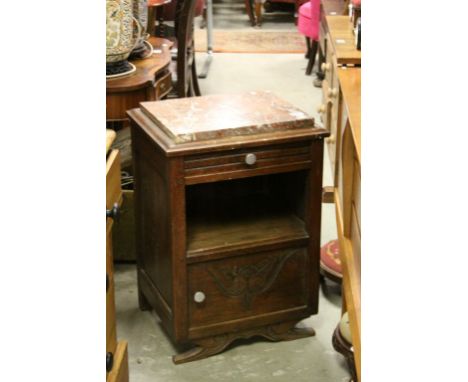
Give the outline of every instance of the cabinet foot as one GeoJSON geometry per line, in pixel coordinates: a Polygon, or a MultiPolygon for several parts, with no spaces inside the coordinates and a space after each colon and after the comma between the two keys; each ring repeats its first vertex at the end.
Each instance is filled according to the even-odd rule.
{"type": "Polygon", "coordinates": [[[140,292],[140,288],[137,289],[139,289],[138,293],[138,297],[139,307],[141,311],[148,311],[152,309],[152,308],[148,301],[141,291],[140,292]]]}
{"type": "Polygon", "coordinates": [[[195,347],[183,353],[173,356],[173,363],[179,364],[202,359],[221,352],[231,343],[237,339],[246,339],[255,336],[261,336],[272,341],[286,341],[313,336],[316,334],[313,328],[299,328],[295,327],[296,322],[281,323],[283,324],[270,325],[258,328],[219,335],[200,340],[194,341],[195,347]]]}

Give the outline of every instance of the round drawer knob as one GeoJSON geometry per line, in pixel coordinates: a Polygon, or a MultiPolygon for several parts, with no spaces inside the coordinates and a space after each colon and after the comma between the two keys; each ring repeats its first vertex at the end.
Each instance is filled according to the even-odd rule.
{"type": "Polygon", "coordinates": [[[321,114],[324,113],[326,108],[324,104],[320,105],[317,109],[317,112],[321,114]]]}
{"type": "Polygon", "coordinates": [[[326,62],[322,63],[321,67],[322,71],[328,71],[330,68],[330,64],[328,63],[324,63],[326,62]]]}
{"type": "Polygon", "coordinates": [[[245,156],[245,163],[250,166],[255,164],[257,159],[255,154],[251,153],[250,153],[245,156]]]}
{"type": "Polygon", "coordinates": [[[335,88],[329,88],[328,92],[328,96],[331,97],[336,97],[338,93],[338,90],[335,88]]]}
{"type": "Polygon", "coordinates": [[[333,135],[331,135],[326,139],[327,143],[332,144],[336,142],[335,136],[333,135]]]}
{"type": "Polygon", "coordinates": [[[194,301],[197,303],[202,303],[206,298],[205,294],[203,292],[199,291],[197,291],[194,295],[194,301]]]}

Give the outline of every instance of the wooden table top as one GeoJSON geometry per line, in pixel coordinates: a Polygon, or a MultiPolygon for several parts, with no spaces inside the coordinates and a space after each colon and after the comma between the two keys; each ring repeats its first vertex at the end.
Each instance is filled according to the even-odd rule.
{"type": "Polygon", "coordinates": [[[349,120],[357,155],[359,163],[361,163],[361,68],[347,68],[343,67],[338,69],[338,74],[340,85],[347,110],[349,120]]]}
{"type": "Polygon", "coordinates": [[[330,40],[333,45],[333,49],[335,53],[336,59],[338,64],[361,64],[361,51],[356,49],[355,44],[355,37],[353,31],[351,22],[348,16],[327,16],[326,19],[330,35],[330,40]]]}
{"type": "Polygon", "coordinates": [[[106,91],[109,93],[115,93],[140,89],[153,84],[155,80],[155,73],[168,67],[171,61],[171,54],[170,49],[173,44],[170,40],[154,37],[149,40],[155,50],[153,55],[149,58],[138,60],[133,60],[132,62],[136,67],[136,71],[130,75],[118,78],[106,79],[106,91]]]}

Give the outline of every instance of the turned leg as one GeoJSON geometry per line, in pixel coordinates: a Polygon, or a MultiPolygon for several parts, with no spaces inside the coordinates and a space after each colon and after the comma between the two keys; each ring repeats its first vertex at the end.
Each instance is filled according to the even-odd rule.
{"type": "Polygon", "coordinates": [[[245,0],[245,5],[248,16],[252,26],[255,26],[256,23],[255,18],[252,7],[252,1],[254,0],[245,0]]]}

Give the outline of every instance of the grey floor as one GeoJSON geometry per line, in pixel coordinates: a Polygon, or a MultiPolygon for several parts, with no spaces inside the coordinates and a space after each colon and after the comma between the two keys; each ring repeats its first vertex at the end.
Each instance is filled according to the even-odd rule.
{"type": "MultiPolygon", "coordinates": [[[[135,265],[116,265],[115,270],[117,329],[119,338],[127,340],[129,344],[129,366],[131,382],[236,381],[313,381],[326,382],[349,381],[349,375],[343,357],[334,351],[331,344],[331,336],[340,317],[341,299],[338,288],[332,283],[327,283],[326,293],[321,289],[320,296],[319,313],[301,322],[301,325],[310,326],[316,330],[317,336],[293,341],[274,343],[258,338],[236,342],[221,354],[203,360],[175,366],[170,358],[177,352],[161,328],[159,318],[155,313],[142,312],[138,309],[135,265]]],[[[315,108],[321,103],[321,91],[312,85],[312,77],[305,76],[306,59],[301,54],[229,54],[215,54],[207,79],[199,80],[203,94],[235,93],[253,90],[271,90],[318,119],[315,108]]],[[[323,205],[321,241],[324,243],[336,237],[335,215],[333,205],[323,205]]],[[[327,154],[324,156],[324,184],[331,184],[330,171],[327,154]]],[[[199,69],[205,59],[205,54],[198,54],[197,62],[199,69]]],[[[245,14],[240,13],[238,17],[241,23],[245,14]]],[[[229,12],[235,12],[235,6],[229,12]]],[[[215,8],[219,12],[224,10],[215,8]]]]}

